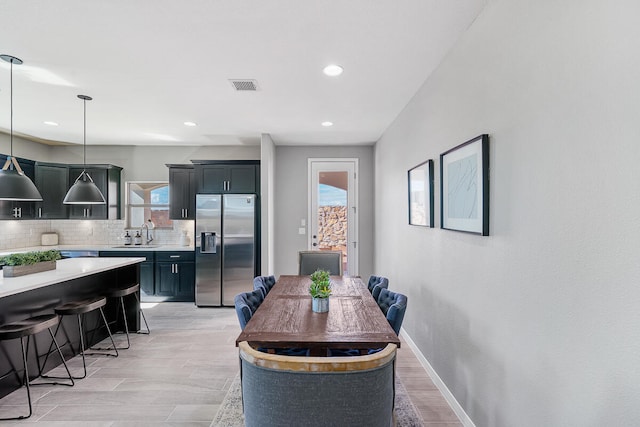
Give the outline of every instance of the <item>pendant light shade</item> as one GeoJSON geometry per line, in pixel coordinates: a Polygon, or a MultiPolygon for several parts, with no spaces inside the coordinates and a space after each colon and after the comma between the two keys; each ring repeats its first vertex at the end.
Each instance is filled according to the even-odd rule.
{"type": "Polygon", "coordinates": [[[10,155],[8,156],[0,173],[0,200],[17,201],[42,201],[43,199],[35,185],[23,172],[13,154],[13,64],[19,65],[24,62],[20,59],[10,55],[2,54],[0,58],[10,63],[10,125],[10,155]]]}
{"type": "Polygon", "coordinates": [[[78,95],[78,98],[83,99],[84,113],[84,118],[83,155],[83,170],[67,193],[63,201],[64,204],[106,204],[105,198],[86,171],[86,101],[92,100],[91,97],[84,95],[78,95]]]}

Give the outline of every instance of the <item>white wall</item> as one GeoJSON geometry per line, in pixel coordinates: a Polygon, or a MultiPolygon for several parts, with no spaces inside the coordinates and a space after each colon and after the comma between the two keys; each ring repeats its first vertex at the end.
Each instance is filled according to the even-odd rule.
{"type": "Polygon", "coordinates": [[[493,0],[375,146],[376,226],[375,269],[390,278],[390,288],[408,294],[409,304],[403,327],[477,426],[628,426],[640,424],[640,261],[640,125],[640,54],[638,49],[640,2],[493,0]],[[436,160],[436,212],[439,212],[439,154],[481,133],[490,133],[491,192],[490,237],[407,225],[407,169],[428,158],[436,160]]]}
{"type": "Polygon", "coordinates": [[[275,171],[276,167],[275,154],[275,144],[269,134],[261,134],[261,166],[260,170],[261,176],[261,187],[260,191],[261,205],[261,263],[262,275],[270,275],[274,274],[275,266],[274,260],[275,246],[274,235],[275,237],[275,171]]]}
{"type": "Polygon", "coordinates": [[[298,251],[307,250],[308,236],[297,234],[301,219],[308,220],[309,201],[308,196],[308,158],[359,158],[358,194],[360,198],[358,208],[359,230],[359,274],[366,278],[373,273],[373,223],[374,219],[373,204],[374,185],[373,162],[373,146],[336,147],[288,146],[276,146],[275,199],[275,274],[298,274],[298,251]]]}
{"type": "MultiPolygon", "coordinates": [[[[48,156],[50,146],[35,142],[19,137],[14,134],[13,141],[13,154],[15,157],[24,158],[32,160],[38,160],[45,161],[48,156]]],[[[10,134],[0,132],[0,153],[4,155],[9,155],[11,151],[10,134]]],[[[2,163],[0,169],[4,165],[5,157],[1,157],[2,163]]]]}

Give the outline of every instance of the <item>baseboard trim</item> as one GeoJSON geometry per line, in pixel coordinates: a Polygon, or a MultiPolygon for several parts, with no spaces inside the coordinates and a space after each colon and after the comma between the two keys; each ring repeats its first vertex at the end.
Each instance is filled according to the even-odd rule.
{"type": "Polygon", "coordinates": [[[431,378],[433,382],[450,406],[456,415],[465,427],[475,427],[475,425],[458,402],[445,384],[411,338],[402,327],[400,334],[401,336],[409,346],[422,366],[431,378]]]}

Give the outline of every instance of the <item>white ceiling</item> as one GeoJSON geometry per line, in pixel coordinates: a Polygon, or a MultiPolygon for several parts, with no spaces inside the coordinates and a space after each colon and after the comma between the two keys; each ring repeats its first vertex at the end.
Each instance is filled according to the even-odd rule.
{"type": "MultiPolygon", "coordinates": [[[[83,0],[0,0],[0,53],[18,56],[25,64],[14,66],[14,132],[45,140],[82,143],[82,102],[76,94],[90,95],[95,99],[87,103],[87,144],[166,145],[211,145],[258,144],[261,133],[268,133],[277,144],[371,144],[380,137],[454,43],[479,13],[488,0],[83,0]],[[228,79],[256,79],[260,89],[255,92],[235,92],[228,79]],[[326,77],[321,70],[329,63],[341,64],[345,72],[339,77],[326,77]],[[185,120],[198,123],[197,127],[184,127],[185,120]],[[333,121],[334,127],[321,127],[322,121],[333,121]],[[44,125],[44,121],[58,122],[58,127],[44,125]]],[[[9,63],[0,60],[0,128],[9,129],[9,63]]]]}

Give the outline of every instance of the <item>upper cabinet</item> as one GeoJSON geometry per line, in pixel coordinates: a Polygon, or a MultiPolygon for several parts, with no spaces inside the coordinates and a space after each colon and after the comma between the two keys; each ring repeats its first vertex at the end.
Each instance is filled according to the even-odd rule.
{"type": "MultiPolygon", "coordinates": [[[[8,201],[0,201],[0,219],[34,219],[34,202],[8,201]]],[[[16,158],[20,167],[28,178],[34,181],[35,169],[35,161],[20,158],[16,158]]],[[[7,157],[6,155],[0,155],[1,162],[0,167],[3,165],[7,157]]]]}
{"type": "Polygon", "coordinates": [[[166,164],[169,168],[169,179],[170,209],[169,214],[171,219],[195,219],[195,196],[196,192],[195,175],[195,170],[193,165],[176,165],[166,164]]]}
{"type": "Polygon", "coordinates": [[[107,204],[99,205],[69,205],[69,218],[74,219],[121,219],[121,211],[120,207],[121,191],[120,179],[122,168],[112,165],[87,165],[84,167],[81,165],[69,165],[69,179],[68,184],[70,188],[84,169],[85,169],[105,198],[107,204]]]}
{"type": "Polygon", "coordinates": [[[197,193],[211,194],[232,193],[240,194],[249,193],[259,193],[259,161],[255,160],[241,161],[194,161],[196,176],[196,183],[197,193]]]}
{"type": "Polygon", "coordinates": [[[69,188],[69,169],[67,165],[59,164],[37,162],[35,168],[35,184],[42,196],[43,201],[35,203],[35,217],[38,219],[61,219],[68,218],[68,205],[63,204],[63,201],[69,188]]]}
{"type": "MultiPolygon", "coordinates": [[[[0,201],[0,219],[114,219],[121,219],[120,205],[121,193],[121,174],[122,168],[110,164],[87,165],[86,169],[89,174],[105,197],[107,203],[103,205],[67,205],[63,204],[64,197],[84,168],[84,165],[71,165],[41,162],[17,158],[19,164],[23,171],[34,183],[38,189],[43,199],[41,202],[26,202],[0,201]]],[[[0,154],[0,158],[7,157],[0,154]]]]}

